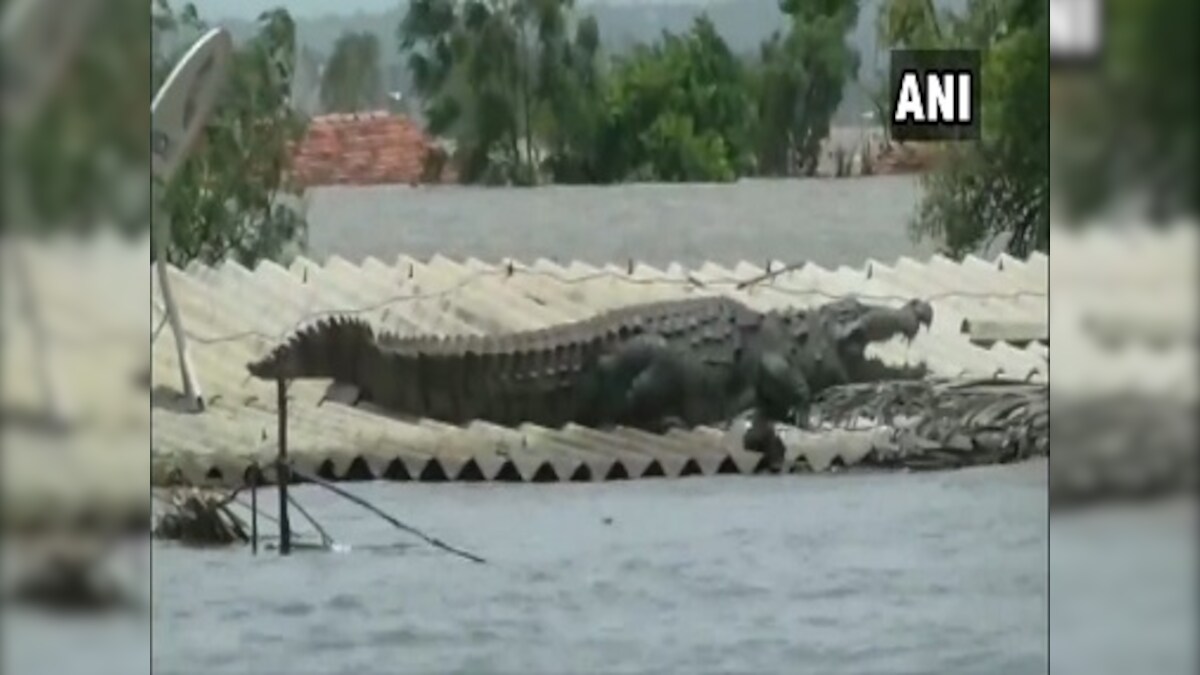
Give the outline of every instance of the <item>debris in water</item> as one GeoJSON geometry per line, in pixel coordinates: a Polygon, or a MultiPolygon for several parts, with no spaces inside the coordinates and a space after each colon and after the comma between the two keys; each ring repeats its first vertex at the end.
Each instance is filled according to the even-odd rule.
{"type": "Polygon", "coordinates": [[[176,541],[193,546],[216,546],[250,542],[243,520],[228,508],[236,495],[214,490],[189,487],[177,487],[169,490],[166,495],[156,495],[166,509],[156,517],[153,532],[155,538],[176,541]]]}

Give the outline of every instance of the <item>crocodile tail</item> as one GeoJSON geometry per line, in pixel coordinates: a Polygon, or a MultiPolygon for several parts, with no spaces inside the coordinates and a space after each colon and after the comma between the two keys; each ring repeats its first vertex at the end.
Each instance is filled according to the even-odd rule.
{"type": "Polygon", "coordinates": [[[285,342],[272,350],[262,358],[247,365],[250,374],[261,379],[292,378],[331,378],[339,381],[354,382],[358,374],[360,362],[375,348],[375,335],[370,325],[361,319],[342,317],[333,317],[313,324],[297,331],[285,342]]]}

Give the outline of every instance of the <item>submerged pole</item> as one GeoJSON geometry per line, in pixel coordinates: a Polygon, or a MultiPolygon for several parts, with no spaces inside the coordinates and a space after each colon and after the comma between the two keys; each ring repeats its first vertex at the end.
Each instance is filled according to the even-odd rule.
{"type": "Polygon", "coordinates": [[[308,513],[297,500],[289,496],[289,502],[316,530],[321,538],[323,548],[331,549],[334,543],[334,540],[315,518],[308,513]]]}
{"type": "Polygon", "coordinates": [[[278,455],[276,459],[279,493],[280,554],[285,556],[291,552],[291,534],[288,513],[288,491],[289,469],[287,462],[287,404],[286,385],[283,377],[278,377],[277,382],[278,435],[278,455]]]}
{"type": "Polygon", "coordinates": [[[259,482],[259,471],[256,463],[252,468],[250,473],[251,489],[251,532],[252,554],[256,555],[258,548],[258,507],[257,490],[259,482]]]}

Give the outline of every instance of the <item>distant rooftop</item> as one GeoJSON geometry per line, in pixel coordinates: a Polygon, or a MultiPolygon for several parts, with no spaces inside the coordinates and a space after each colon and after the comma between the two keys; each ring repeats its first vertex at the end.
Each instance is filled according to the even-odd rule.
{"type": "Polygon", "coordinates": [[[294,170],[299,183],[304,186],[406,184],[434,182],[452,182],[455,178],[449,170],[439,170],[429,162],[430,152],[438,149],[438,143],[411,119],[384,111],[323,115],[313,118],[304,139],[294,155],[294,170]]]}

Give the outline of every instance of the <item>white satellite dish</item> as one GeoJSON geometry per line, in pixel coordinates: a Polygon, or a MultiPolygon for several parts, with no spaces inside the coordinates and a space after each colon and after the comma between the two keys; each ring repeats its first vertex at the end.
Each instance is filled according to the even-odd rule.
{"type": "Polygon", "coordinates": [[[13,0],[4,8],[0,23],[0,45],[3,51],[3,73],[0,77],[0,96],[5,122],[18,127],[37,117],[42,106],[54,92],[68,65],[78,51],[97,4],[96,0],[13,0]]]}
{"type": "MultiPolygon", "coordinates": [[[[212,113],[232,55],[232,41],[225,29],[212,29],[194,43],[162,85],[151,104],[151,138],[152,172],[164,185],[168,184],[197,141],[212,113]]],[[[204,401],[189,353],[187,338],[177,304],[174,299],[166,263],[166,244],[171,232],[167,216],[156,211],[153,221],[156,270],[168,320],[174,335],[185,397],[195,411],[204,410],[204,401]]]]}
{"type": "Polygon", "coordinates": [[[201,134],[219,95],[232,54],[232,40],[224,29],[216,28],[211,30],[194,43],[165,81],[151,104],[152,121],[151,135],[152,173],[167,184],[201,134]]]}

